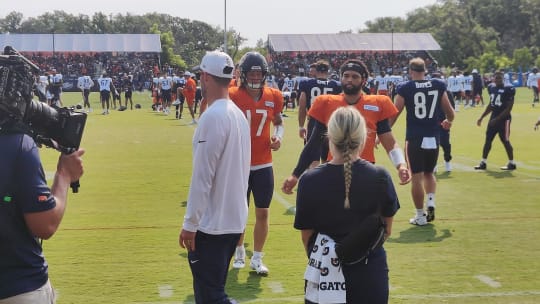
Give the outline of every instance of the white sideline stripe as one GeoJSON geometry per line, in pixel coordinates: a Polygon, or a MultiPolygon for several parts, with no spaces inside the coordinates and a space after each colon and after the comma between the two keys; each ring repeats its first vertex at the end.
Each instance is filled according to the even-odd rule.
{"type": "Polygon", "coordinates": [[[476,275],[475,278],[489,286],[494,288],[498,288],[502,286],[501,283],[494,280],[488,276],[484,275],[476,275]]]}
{"type": "Polygon", "coordinates": [[[273,281],[269,282],[268,281],[267,285],[273,293],[282,293],[285,291],[281,282],[273,281]]]}
{"type": "Polygon", "coordinates": [[[170,285],[163,285],[158,287],[159,295],[162,298],[169,298],[173,296],[174,290],[173,292],[173,287],[170,285]]]}

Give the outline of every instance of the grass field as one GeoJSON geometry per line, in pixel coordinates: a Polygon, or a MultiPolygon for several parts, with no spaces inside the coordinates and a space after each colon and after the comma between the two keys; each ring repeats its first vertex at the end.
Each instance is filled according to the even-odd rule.
{"type": "MultiPolygon", "coordinates": [[[[92,93],[91,100],[94,111],[89,115],[82,145],[86,150],[84,157],[85,173],[81,180],[80,194],[70,194],[67,211],[59,231],[51,240],[44,242],[44,251],[49,263],[51,280],[59,294],[58,303],[193,303],[192,281],[185,251],[178,246],[178,234],[185,210],[191,172],[191,140],[194,129],[187,117],[181,120],[151,112],[149,94],[134,94],[135,102],[143,105],[143,109],[100,115],[97,93],[92,93]]],[[[518,170],[505,173],[498,168],[507,162],[503,146],[496,137],[488,162],[488,171],[476,173],[472,168],[480,160],[486,125],[477,128],[476,121],[483,109],[477,108],[458,111],[451,135],[454,171],[445,174],[442,158],[439,162],[436,221],[424,227],[411,226],[408,222],[414,211],[409,186],[396,185],[402,207],[396,216],[392,235],[385,246],[388,253],[391,286],[390,303],[540,303],[540,235],[540,157],[540,132],[533,131],[533,125],[540,114],[540,109],[531,107],[532,92],[520,87],[513,113],[511,141],[514,147],[518,170]]],[[[283,194],[279,188],[296,163],[303,142],[298,138],[296,112],[290,111],[285,119],[286,133],[282,149],[274,154],[274,164],[276,189],[271,209],[271,224],[265,260],[271,272],[268,277],[260,277],[246,269],[229,271],[227,287],[228,294],[243,303],[303,303],[303,274],[306,262],[299,234],[292,226],[295,197],[283,194]]],[[[50,149],[42,149],[41,154],[48,177],[52,177],[58,153],[50,149]]],[[[247,230],[248,256],[251,255],[254,214],[251,208],[247,230]]],[[[405,116],[393,127],[396,136],[403,145],[405,116]]],[[[79,93],[64,93],[64,104],[75,104],[81,101],[79,93]]],[[[390,162],[384,151],[378,150],[376,154],[379,164],[391,168],[390,162]]],[[[395,170],[390,170],[397,181],[395,170]]]]}

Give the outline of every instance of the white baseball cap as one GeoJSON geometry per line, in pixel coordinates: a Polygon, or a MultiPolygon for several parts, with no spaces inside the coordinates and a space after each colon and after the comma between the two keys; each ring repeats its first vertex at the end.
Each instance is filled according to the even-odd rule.
{"type": "Polygon", "coordinates": [[[476,69],[474,69],[473,68],[472,73],[478,73],[478,70],[476,69]]]}
{"type": "Polygon", "coordinates": [[[219,51],[214,51],[210,52],[207,52],[203,58],[200,65],[200,69],[205,72],[217,77],[226,78],[233,78],[234,65],[233,61],[229,55],[223,52],[219,51]]]}
{"type": "Polygon", "coordinates": [[[187,70],[184,74],[184,76],[192,76],[192,74],[188,71],[187,70]]]}

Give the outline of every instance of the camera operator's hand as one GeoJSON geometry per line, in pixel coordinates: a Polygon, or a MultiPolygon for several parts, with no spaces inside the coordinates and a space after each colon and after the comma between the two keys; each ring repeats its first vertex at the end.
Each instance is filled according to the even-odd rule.
{"type": "Polygon", "coordinates": [[[84,149],[80,149],[72,153],[67,155],[62,153],[59,158],[57,166],[57,170],[56,174],[61,176],[66,179],[69,183],[74,182],[80,179],[83,174],[83,169],[82,160],[81,156],[85,153],[84,149]]]}
{"type": "Polygon", "coordinates": [[[52,209],[42,212],[37,212],[25,214],[25,221],[33,235],[43,239],[48,239],[56,232],[64,214],[67,201],[67,195],[70,183],[79,179],[83,173],[83,169],[81,156],[84,154],[84,150],[80,149],[75,152],[68,155],[64,154],[60,155],[57,166],[57,170],[51,188],[51,192],[56,202],[56,206],[52,209]]]}

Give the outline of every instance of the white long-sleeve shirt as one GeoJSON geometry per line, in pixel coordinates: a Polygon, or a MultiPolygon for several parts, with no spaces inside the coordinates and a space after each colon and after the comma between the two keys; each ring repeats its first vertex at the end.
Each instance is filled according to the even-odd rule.
{"type": "Polygon", "coordinates": [[[527,82],[527,86],[530,87],[538,87],[538,81],[540,78],[540,71],[539,73],[535,73],[531,72],[528,75],[527,82]]]}
{"type": "Polygon", "coordinates": [[[77,87],[82,90],[87,90],[91,89],[94,85],[94,83],[90,76],[84,75],[85,76],[80,76],[78,79],[77,87]]]}
{"type": "Polygon", "coordinates": [[[213,102],[201,117],[193,138],[193,170],[188,199],[186,213],[184,217],[183,229],[193,232],[198,231],[214,235],[236,233],[242,233],[245,228],[248,214],[247,193],[251,154],[250,131],[246,117],[231,100],[220,99],[213,102]]]}

